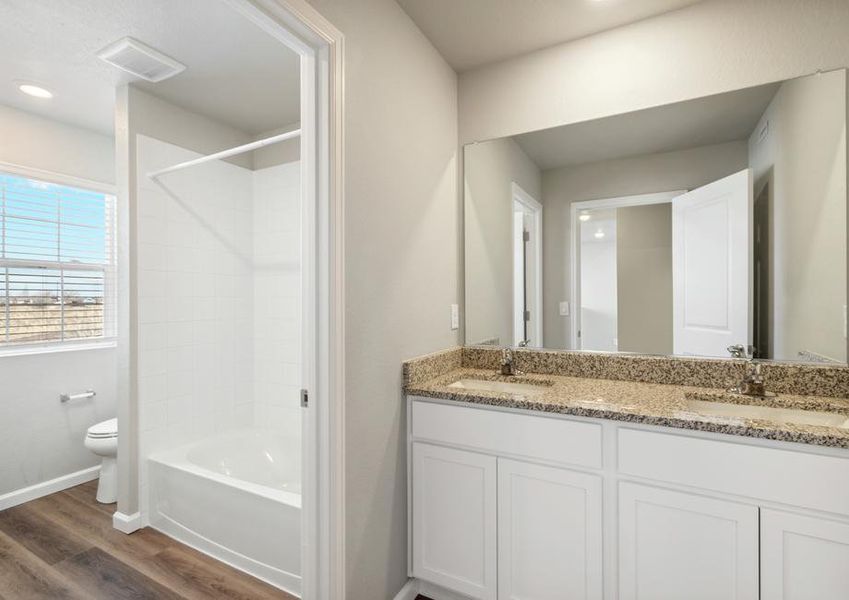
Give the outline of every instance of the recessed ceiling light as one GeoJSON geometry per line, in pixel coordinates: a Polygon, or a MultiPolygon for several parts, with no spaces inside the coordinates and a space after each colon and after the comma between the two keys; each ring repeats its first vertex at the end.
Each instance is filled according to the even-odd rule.
{"type": "Polygon", "coordinates": [[[584,213],[579,216],[579,220],[583,222],[589,221],[591,219],[591,215],[587,213],[584,213]]]}
{"type": "Polygon", "coordinates": [[[25,83],[18,84],[18,89],[22,92],[26,94],[37,98],[48,99],[53,97],[53,93],[42,87],[33,84],[25,83]]]}

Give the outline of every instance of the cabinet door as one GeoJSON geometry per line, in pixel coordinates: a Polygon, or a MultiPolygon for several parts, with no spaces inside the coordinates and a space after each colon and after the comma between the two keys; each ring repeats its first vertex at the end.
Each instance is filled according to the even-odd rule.
{"type": "Polygon", "coordinates": [[[413,571],[415,576],[474,598],[490,600],[496,598],[496,491],[497,463],[494,457],[421,443],[413,443],[413,497],[412,501],[413,523],[413,571]]]}
{"type": "Polygon", "coordinates": [[[577,600],[600,599],[602,595],[602,484],[600,477],[571,471],[503,459],[498,459],[498,596],[500,600],[577,600]]]}
{"type": "Polygon", "coordinates": [[[621,483],[619,489],[619,550],[620,600],[757,600],[759,595],[758,536],[758,507],[631,483],[621,483]]]}
{"type": "Polygon", "coordinates": [[[765,509],[761,510],[761,574],[762,600],[846,600],[849,596],[849,523],[765,509]]]}

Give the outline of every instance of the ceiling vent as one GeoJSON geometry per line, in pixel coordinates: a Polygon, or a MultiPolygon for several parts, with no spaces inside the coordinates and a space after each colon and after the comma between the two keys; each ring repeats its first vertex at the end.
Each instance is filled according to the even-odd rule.
{"type": "Polygon", "coordinates": [[[152,82],[159,82],[171,77],[185,70],[186,66],[141,42],[130,37],[126,37],[102,49],[97,55],[101,59],[110,64],[145,80],[152,82]]]}

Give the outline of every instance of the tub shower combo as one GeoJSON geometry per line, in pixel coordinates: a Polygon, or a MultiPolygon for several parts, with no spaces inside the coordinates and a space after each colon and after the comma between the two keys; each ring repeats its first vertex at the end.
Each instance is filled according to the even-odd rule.
{"type": "Polygon", "coordinates": [[[293,593],[300,594],[301,504],[301,431],[299,397],[301,382],[301,315],[299,162],[288,162],[254,170],[225,160],[299,135],[297,130],[207,156],[152,138],[138,136],[136,249],[138,338],[139,476],[140,510],[144,523],[223,561],[293,593]]]}

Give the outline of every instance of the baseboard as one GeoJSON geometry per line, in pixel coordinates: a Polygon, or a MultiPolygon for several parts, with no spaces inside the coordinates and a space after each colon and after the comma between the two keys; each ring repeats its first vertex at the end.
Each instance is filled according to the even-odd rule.
{"type": "Polygon", "coordinates": [[[419,581],[419,586],[418,593],[434,600],[470,600],[470,597],[441,587],[437,585],[424,581],[419,581]]]}
{"type": "Polygon", "coordinates": [[[469,597],[446,589],[431,583],[413,578],[410,578],[394,598],[394,600],[415,600],[419,594],[435,600],[469,600],[469,597]]]}
{"type": "Polygon", "coordinates": [[[141,514],[138,512],[129,515],[119,512],[115,512],[113,515],[113,528],[126,534],[130,534],[142,528],[142,523],[141,514]]]}
{"type": "Polygon", "coordinates": [[[395,595],[393,600],[415,600],[418,595],[419,583],[417,579],[410,578],[396,595],[395,595]]]}
{"type": "Polygon", "coordinates": [[[24,488],[0,495],[0,511],[82,484],[97,479],[99,475],[100,466],[98,465],[24,488]]]}

